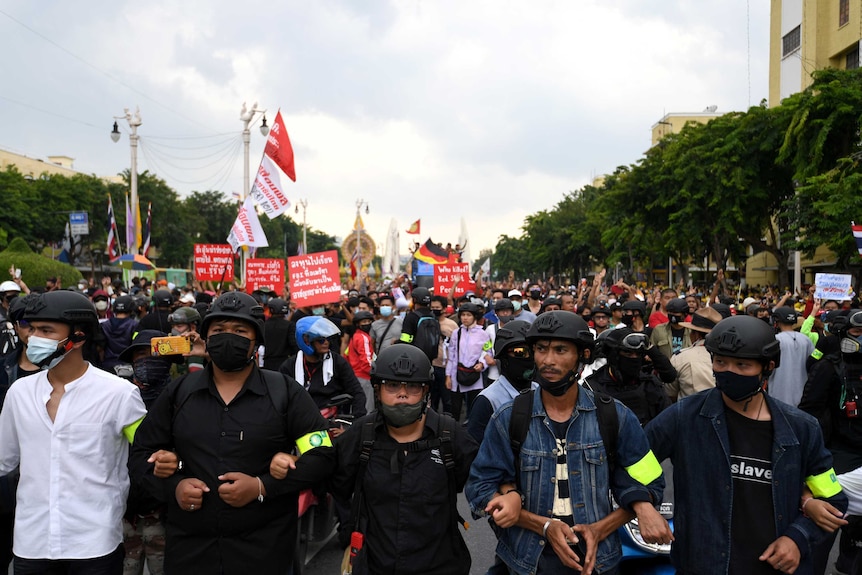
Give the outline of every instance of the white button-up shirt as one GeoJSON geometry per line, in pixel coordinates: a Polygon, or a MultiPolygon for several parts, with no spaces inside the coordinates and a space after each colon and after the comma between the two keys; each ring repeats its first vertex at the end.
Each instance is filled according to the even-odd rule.
{"type": "Polygon", "coordinates": [[[145,416],[146,410],[139,391],[132,383],[90,365],[82,377],[66,385],[53,423],[46,408],[52,389],[45,371],[17,380],[9,389],[0,417],[0,474],[6,474],[20,466],[20,481],[17,492],[13,550],[18,557],[34,559],[80,559],[101,557],[114,551],[122,541],[122,520],[129,488],[127,465],[129,443],[123,430],[145,416]]]}

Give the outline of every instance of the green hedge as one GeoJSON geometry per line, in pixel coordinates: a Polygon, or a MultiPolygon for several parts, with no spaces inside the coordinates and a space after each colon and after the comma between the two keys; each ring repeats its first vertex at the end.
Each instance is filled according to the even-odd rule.
{"type": "Polygon", "coordinates": [[[8,275],[8,270],[13,266],[22,270],[22,280],[31,288],[44,286],[46,278],[51,277],[61,278],[63,288],[73,286],[82,278],[82,274],[74,267],[68,264],[60,262],[33,252],[25,241],[20,238],[15,238],[4,251],[0,252],[0,282],[12,278],[8,275]]]}

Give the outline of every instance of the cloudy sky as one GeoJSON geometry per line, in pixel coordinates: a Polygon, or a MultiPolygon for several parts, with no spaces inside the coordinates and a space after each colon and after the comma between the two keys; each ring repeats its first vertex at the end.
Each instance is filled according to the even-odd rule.
{"type": "MultiPolygon", "coordinates": [[[[4,56],[0,86],[0,148],[39,158],[54,155],[74,156],[77,171],[111,176],[129,168],[128,127],[120,122],[124,136],[117,145],[108,138],[113,118],[136,106],[141,110],[139,169],[154,172],[182,195],[197,190],[220,190],[228,197],[243,188],[240,108],[245,101],[267,109],[269,123],[280,107],[295,150],[297,183],[284,179],[290,198],[307,198],[309,226],[342,237],[352,229],[358,198],[370,203],[365,222],[380,246],[392,217],[400,226],[402,248],[407,246],[406,226],[421,217],[422,237],[455,244],[464,217],[474,258],[482,248],[493,248],[500,234],[518,235],[525,215],[554,206],[563,196],[620,165],[636,162],[650,145],[650,127],[667,112],[698,112],[713,104],[721,111],[742,110],[768,96],[768,2],[729,0],[718,5],[691,0],[462,0],[233,2],[225,0],[146,1],[100,0],[81,2],[6,0],[0,8],[0,43],[4,56]]],[[[250,157],[253,174],[263,152],[264,138],[253,128],[250,157]]]]}

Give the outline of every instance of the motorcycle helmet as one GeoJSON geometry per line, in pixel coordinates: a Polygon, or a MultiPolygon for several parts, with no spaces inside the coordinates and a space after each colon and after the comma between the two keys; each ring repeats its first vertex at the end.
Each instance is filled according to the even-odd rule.
{"type": "Polygon", "coordinates": [[[256,341],[259,345],[264,343],[263,323],[264,317],[263,308],[249,295],[241,292],[231,291],[220,296],[213,302],[209,312],[201,323],[201,335],[205,340],[210,325],[216,319],[241,319],[249,322],[255,327],[256,341]]]}
{"type": "Polygon", "coordinates": [[[315,351],[311,344],[314,339],[323,338],[327,338],[341,333],[338,327],[325,317],[317,316],[307,316],[297,321],[295,334],[296,342],[300,350],[307,355],[314,355],[315,351]]]}

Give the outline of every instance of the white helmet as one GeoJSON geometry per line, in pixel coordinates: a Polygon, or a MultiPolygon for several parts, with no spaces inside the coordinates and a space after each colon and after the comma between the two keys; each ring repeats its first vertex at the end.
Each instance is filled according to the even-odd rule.
{"type": "Polygon", "coordinates": [[[21,288],[14,282],[10,280],[0,282],[0,292],[9,292],[13,291],[16,292],[20,292],[21,288]]]}

